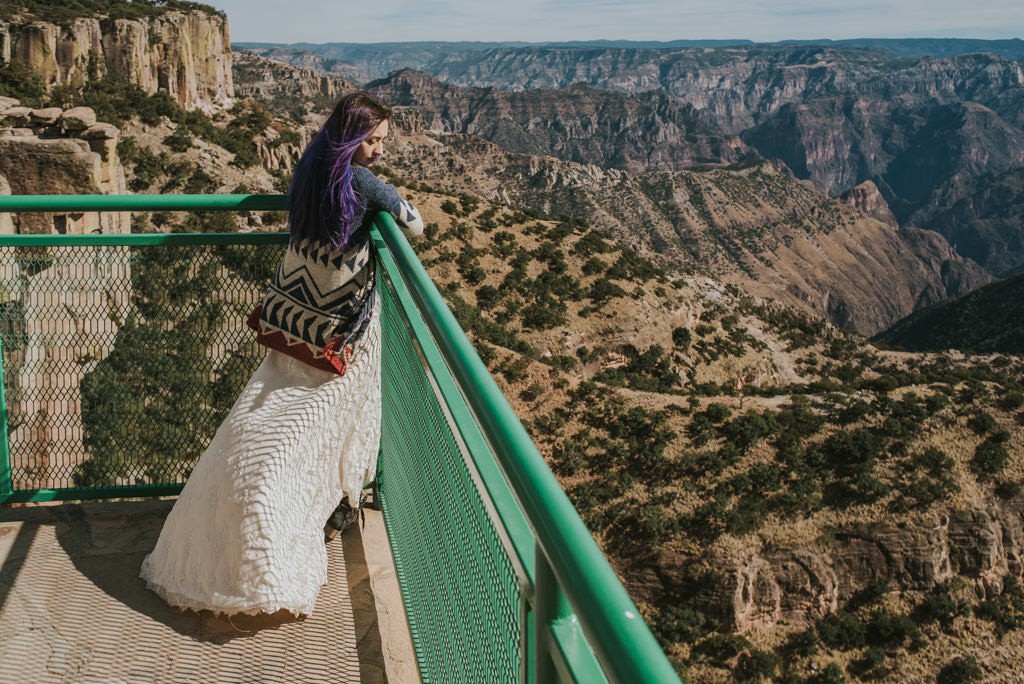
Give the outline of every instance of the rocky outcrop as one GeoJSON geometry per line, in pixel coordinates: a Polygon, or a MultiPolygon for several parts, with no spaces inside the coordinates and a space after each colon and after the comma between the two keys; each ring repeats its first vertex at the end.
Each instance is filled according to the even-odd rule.
{"type": "MultiPolygon", "coordinates": [[[[0,127],[0,175],[6,178],[11,194],[26,195],[51,194],[124,194],[126,190],[124,171],[117,153],[118,128],[109,124],[96,122],[94,112],[86,107],[78,107],[63,111],[58,108],[40,110],[20,106],[17,102],[8,100],[6,108],[0,102],[0,124],[6,121],[7,127],[0,127]]],[[[14,233],[125,233],[130,231],[128,213],[104,212],[79,214],[17,214],[13,220],[14,233]]]]}
{"type": "Polygon", "coordinates": [[[229,105],[234,96],[231,68],[232,63],[227,22],[223,16],[196,10],[167,12],[150,18],[132,19],[78,18],[64,26],[42,21],[29,21],[17,24],[0,21],[0,45],[4,46],[3,61],[14,61],[27,65],[39,73],[47,86],[65,85],[79,88],[89,80],[108,74],[114,74],[152,94],[163,90],[185,109],[211,110],[229,105]]]}
{"type": "Polygon", "coordinates": [[[701,559],[670,555],[662,561],[656,573],[669,591],[695,593],[703,611],[740,633],[761,625],[806,623],[834,612],[864,591],[884,585],[894,596],[903,593],[919,596],[957,576],[966,579],[980,600],[1001,593],[1006,576],[1024,577],[1024,534],[1021,527],[1024,502],[1019,498],[985,510],[954,510],[935,514],[931,519],[916,525],[862,524],[830,531],[815,544],[755,550],[740,558],[701,559]]]}
{"type": "Polygon", "coordinates": [[[290,104],[299,105],[309,102],[313,104],[328,102],[333,103],[343,91],[354,89],[355,85],[348,81],[312,68],[301,67],[261,57],[249,52],[241,51],[233,55],[232,71],[236,97],[249,98],[265,102],[272,102],[276,100],[287,100],[290,104]]]}
{"type": "Polygon", "coordinates": [[[865,181],[842,195],[840,199],[864,214],[872,217],[894,228],[898,226],[898,222],[875,184],[871,181],[865,181]]]}
{"type": "Polygon", "coordinates": [[[264,169],[272,169],[280,173],[291,174],[302,152],[317,129],[309,126],[302,126],[294,129],[288,129],[291,135],[284,135],[272,128],[267,131],[264,137],[256,140],[256,150],[264,169]]]}

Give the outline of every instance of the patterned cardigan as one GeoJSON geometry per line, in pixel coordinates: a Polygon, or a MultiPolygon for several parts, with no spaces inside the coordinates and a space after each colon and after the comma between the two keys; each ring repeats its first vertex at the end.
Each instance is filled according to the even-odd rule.
{"type": "Polygon", "coordinates": [[[422,233],[423,223],[415,207],[400,197],[394,187],[380,180],[364,167],[353,167],[353,186],[363,203],[363,209],[356,218],[359,229],[353,233],[347,245],[341,249],[311,240],[293,241],[287,247],[276,275],[268,288],[264,300],[249,316],[247,324],[257,332],[257,343],[286,354],[318,369],[344,375],[356,342],[361,338],[369,324],[375,297],[375,262],[369,227],[373,214],[381,210],[391,213],[409,236],[422,233]]]}

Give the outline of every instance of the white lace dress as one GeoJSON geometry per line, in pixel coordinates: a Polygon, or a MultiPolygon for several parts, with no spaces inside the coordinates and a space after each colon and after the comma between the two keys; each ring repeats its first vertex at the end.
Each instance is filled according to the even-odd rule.
{"type": "Polygon", "coordinates": [[[168,517],[153,552],[143,561],[141,576],[167,603],[182,608],[227,614],[289,611],[297,615],[311,613],[328,567],[322,527],[344,494],[356,502],[364,485],[374,477],[380,436],[380,312],[376,309],[343,377],[313,368],[272,349],[247,384],[200,459],[168,517]]]}

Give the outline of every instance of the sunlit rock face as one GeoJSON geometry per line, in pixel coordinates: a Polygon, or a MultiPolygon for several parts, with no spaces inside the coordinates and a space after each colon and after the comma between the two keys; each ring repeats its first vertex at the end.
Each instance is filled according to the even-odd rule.
{"type": "Polygon", "coordinates": [[[170,11],[156,17],[133,20],[123,19],[79,18],[64,27],[41,20],[19,24],[0,22],[0,49],[4,60],[22,63],[34,69],[48,86],[81,86],[89,80],[109,74],[118,75],[150,94],[163,90],[185,109],[209,111],[229,104],[234,96],[232,79],[230,41],[227,22],[224,17],[199,11],[170,11]]]}

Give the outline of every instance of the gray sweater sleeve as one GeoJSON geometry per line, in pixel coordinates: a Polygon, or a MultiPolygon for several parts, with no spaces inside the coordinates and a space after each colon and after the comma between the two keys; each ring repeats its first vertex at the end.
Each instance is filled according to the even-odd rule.
{"type": "Polygon", "coordinates": [[[395,187],[380,179],[367,168],[362,166],[352,165],[352,181],[354,190],[362,199],[368,214],[381,210],[386,211],[392,215],[407,236],[417,236],[423,233],[423,221],[417,209],[409,202],[401,197],[395,187]]]}

